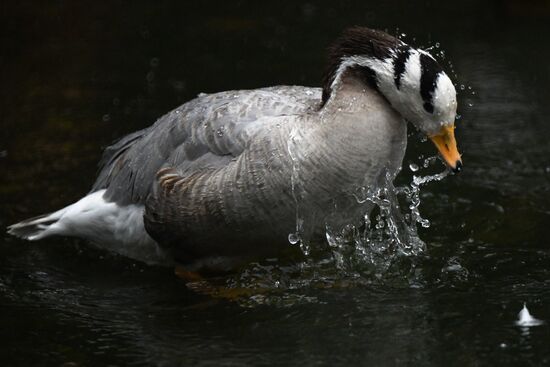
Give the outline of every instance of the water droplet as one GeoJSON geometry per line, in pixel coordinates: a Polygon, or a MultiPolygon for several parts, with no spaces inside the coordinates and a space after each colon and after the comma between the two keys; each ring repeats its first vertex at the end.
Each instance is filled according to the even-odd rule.
{"type": "Polygon", "coordinates": [[[310,252],[310,248],[309,245],[305,244],[305,243],[300,241],[300,248],[302,252],[305,256],[309,256],[310,252]]]}
{"type": "Polygon", "coordinates": [[[527,308],[525,302],[522,309],[519,313],[518,316],[518,320],[516,321],[516,325],[524,327],[538,326],[544,324],[544,321],[540,320],[537,319],[532,316],[527,308]]]}
{"type": "Polygon", "coordinates": [[[185,87],[185,83],[182,81],[177,81],[177,80],[173,82],[172,85],[175,91],[175,92],[180,93],[184,91],[185,87]]]}
{"type": "Polygon", "coordinates": [[[425,228],[429,228],[431,224],[429,220],[427,219],[422,219],[420,222],[422,227],[425,228]]]}
{"type": "Polygon", "coordinates": [[[415,172],[419,170],[419,166],[418,165],[414,163],[410,163],[409,167],[412,172],[415,172]]]}
{"type": "Polygon", "coordinates": [[[105,122],[109,122],[111,118],[109,114],[105,114],[104,116],[103,114],[102,120],[105,122]]]}
{"type": "Polygon", "coordinates": [[[406,37],[406,33],[401,33],[401,37],[406,37]]]}
{"type": "Polygon", "coordinates": [[[463,84],[460,85],[460,90],[465,90],[465,85],[463,84]]]}
{"type": "Polygon", "coordinates": [[[153,57],[150,61],[150,66],[154,68],[158,67],[160,62],[159,58],[155,57],[153,57]]]}
{"type": "Polygon", "coordinates": [[[140,33],[143,38],[147,40],[150,39],[151,35],[150,31],[147,28],[143,27],[140,29],[140,33]]]}
{"type": "Polygon", "coordinates": [[[440,47],[440,43],[438,42],[436,42],[435,45],[436,48],[439,48],[440,47]]]}
{"type": "Polygon", "coordinates": [[[290,233],[288,236],[288,240],[290,244],[294,245],[298,243],[300,241],[299,236],[295,233],[290,233]]]}

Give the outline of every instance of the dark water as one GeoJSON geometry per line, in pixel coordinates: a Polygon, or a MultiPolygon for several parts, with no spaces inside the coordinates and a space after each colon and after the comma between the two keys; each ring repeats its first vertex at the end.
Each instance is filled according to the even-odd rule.
{"type": "MultiPolygon", "coordinates": [[[[1,83],[0,186],[0,226],[64,206],[85,194],[93,181],[102,148],[125,133],[147,126],[162,114],[199,93],[283,84],[320,85],[326,45],[346,26],[360,24],[405,34],[406,42],[445,51],[445,68],[451,61],[459,91],[461,117],[457,133],[465,164],[464,173],[423,187],[421,212],[432,224],[420,232],[429,249],[419,260],[414,282],[397,283],[384,280],[347,285],[338,278],[331,287],[303,286],[266,296],[260,292],[237,302],[193,293],[168,269],[149,267],[95,250],[79,240],[53,239],[31,244],[3,235],[0,244],[0,359],[5,366],[201,365],[355,365],[374,366],[419,365],[425,366],[550,365],[550,325],[523,329],[513,325],[524,301],[537,318],[550,321],[550,149],[549,142],[550,82],[550,3],[546,1],[475,1],[441,2],[428,0],[414,3],[393,1],[295,2],[180,3],[156,2],[75,3],[66,1],[0,4],[0,79],[1,83]]],[[[432,148],[412,136],[406,165],[420,154],[433,154],[432,148]]]]}

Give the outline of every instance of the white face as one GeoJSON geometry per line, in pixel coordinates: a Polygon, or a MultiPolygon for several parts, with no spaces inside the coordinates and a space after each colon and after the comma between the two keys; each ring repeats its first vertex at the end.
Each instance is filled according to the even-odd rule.
{"type": "Polygon", "coordinates": [[[418,125],[419,129],[422,125],[422,130],[431,131],[430,135],[438,132],[442,126],[446,126],[453,125],[455,121],[457,105],[456,90],[450,78],[444,73],[440,73],[436,81],[436,87],[433,94],[433,100],[434,111],[431,115],[431,119],[427,119],[425,123],[420,122],[418,125]]]}
{"type": "MultiPolygon", "coordinates": [[[[352,56],[342,60],[341,69],[354,65],[369,67],[375,74],[379,91],[384,95],[391,104],[404,118],[412,123],[420,130],[429,136],[439,133],[442,127],[453,125],[455,120],[457,104],[456,91],[450,79],[442,70],[430,54],[424,51],[406,47],[404,56],[399,61],[399,50],[394,52],[386,59],[382,60],[366,56],[352,56]]],[[[337,77],[334,82],[338,82],[337,77]]]]}

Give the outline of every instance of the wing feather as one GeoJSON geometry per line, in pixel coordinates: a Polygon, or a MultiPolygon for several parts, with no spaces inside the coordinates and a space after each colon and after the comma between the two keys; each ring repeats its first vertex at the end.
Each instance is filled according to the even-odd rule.
{"type": "Polygon", "coordinates": [[[92,191],[106,188],[106,198],[122,205],[134,203],[145,203],[155,184],[157,172],[165,167],[176,168],[181,176],[192,175],[198,171],[216,169],[224,166],[244,151],[252,136],[260,129],[268,128],[276,119],[268,118],[286,115],[305,114],[318,108],[321,96],[321,89],[295,86],[280,86],[253,90],[231,91],[207,95],[203,94],[163,116],[150,127],[128,135],[106,149],[100,164],[101,170],[92,191]]]}

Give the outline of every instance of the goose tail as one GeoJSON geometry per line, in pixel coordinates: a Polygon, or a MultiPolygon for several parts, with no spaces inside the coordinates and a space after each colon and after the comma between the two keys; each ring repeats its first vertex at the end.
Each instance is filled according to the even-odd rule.
{"type": "Polygon", "coordinates": [[[7,228],[7,232],[12,235],[20,238],[32,241],[39,240],[52,235],[60,234],[60,227],[58,223],[68,208],[64,208],[55,212],[33,217],[12,225],[7,228]]]}

